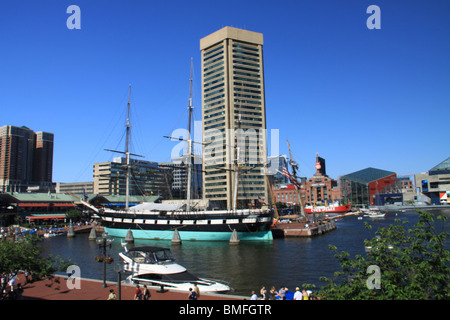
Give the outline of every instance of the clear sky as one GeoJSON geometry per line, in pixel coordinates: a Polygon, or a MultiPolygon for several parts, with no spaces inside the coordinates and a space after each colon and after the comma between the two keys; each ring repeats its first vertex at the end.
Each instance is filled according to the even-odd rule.
{"type": "Polygon", "coordinates": [[[113,160],[114,155],[103,149],[124,149],[125,117],[129,83],[132,87],[131,99],[133,135],[132,152],[144,155],[147,161],[170,161],[171,150],[177,143],[164,138],[178,128],[187,128],[190,60],[194,61],[193,100],[195,120],[201,121],[200,39],[227,25],[263,33],[267,124],[268,130],[279,129],[279,149],[281,154],[288,154],[286,139],[290,142],[295,160],[299,163],[301,175],[310,177],[314,172],[315,152],[326,159],[327,173],[333,178],[369,167],[392,171],[400,175],[408,175],[426,171],[450,156],[450,40],[450,2],[445,0],[347,0],[281,0],[275,1],[253,0],[204,1],[100,0],[1,0],[0,5],[0,125],[26,126],[35,131],[55,133],[53,182],[76,182],[92,180],[93,163],[113,160]],[[68,29],[66,23],[71,14],[66,12],[69,5],[78,5],[81,11],[81,29],[68,29]],[[371,14],[365,12],[371,4],[381,8],[381,29],[368,29],[366,23],[371,14]]]}

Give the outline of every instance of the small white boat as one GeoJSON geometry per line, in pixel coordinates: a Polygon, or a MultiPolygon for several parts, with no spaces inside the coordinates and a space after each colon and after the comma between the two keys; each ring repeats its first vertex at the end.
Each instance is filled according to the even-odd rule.
{"type": "Polygon", "coordinates": [[[229,286],[219,282],[198,277],[190,273],[182,266],[176,263],[170,250],[166,248],[149,246],[132,248],[128,250],[124,245],[125,251],[118,254],[124,263],[124,270],[133,273],[126,279],[130,282],[138,284],[144,284],[150,287],[169,289],[175,289],[178,291],[188,292],[196,283],[201,293],[225,293],[231,290],[229,286]]]}
{"type": "Polygon", "coordinates": [[[380,210],[376,209],[371,209],[366,211],[368,212],[365,215],[364,213],[364,217],[377,218],[381,218],[385,217],[385,213],[382,213],[380,210]]]}

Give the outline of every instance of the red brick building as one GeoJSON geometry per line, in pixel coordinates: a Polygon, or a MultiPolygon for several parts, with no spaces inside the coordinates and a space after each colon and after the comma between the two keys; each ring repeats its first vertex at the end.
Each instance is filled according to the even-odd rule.
{"type": "Polygon", "coordinates": [[[289,205],[298,205],[299,203],[298,193],[294,185],[287,184],[289,185],[282,185],[274,186],[273,188],[273,192],[275,200],[275,202],[279,203],[283,203],[289,205]]]}

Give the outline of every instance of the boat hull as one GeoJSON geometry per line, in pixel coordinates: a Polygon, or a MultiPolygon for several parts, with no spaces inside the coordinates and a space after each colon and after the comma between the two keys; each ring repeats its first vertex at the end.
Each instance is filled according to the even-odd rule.
{"type": "MultiPolygon", "coordinates": [[[[125,238],[130,229],[132,231],[134,239],[151,240],[170,240],[173,238],[174,230],[151,230],[133,229],[111,228],[105,227],[105,232],[114,237],[125,238]]],[[[178,231],[179,234],[182,241],[229,241],[232,234],[232,232],[205,231],[178,231]]],[[[251,241],[260,240],[271,240],[273,239],[271,230],[267,231],[245,232],[238,232],[238,236],[240,241],[253,240],[251,241]]]]}
{"type": "Polygon", "coordinates": [[[211,280],[200,278],[197,280],[192,282],[178,283],[173,283],[164,281],[152,280],[148,280],[135,275],[131,275],[126,279],[126,283],[131,284],[137,284],[146,285],[150,289],[159,289],[162,287],[165,289],[175,290],[181,292],[189,292],[194,287],[194,283],[196,283],[201,293],[208,293],[223,294],[227,293],[232,290],[228,285],[224,284],[211,280]]]}
{"type": "Polygon", "coordinates": [[[310,214],[333,213],[346,213],[350,211],[351,209],[351,205],[342,205],[338,206],[324,206],[310,207],[306,207],[305,209],[306,213],[310,214]]]}
{"type": "Polygon", "coordinates": [[[244,241],[273,240],[271,226],[273,221],[272,214],[250,215],[239,215],[235,216],[223,215],[180,215],[176,216],[142,215],[111,215],[105,214],[101,216],[103,225],[107,233],[111,236],[125,238],[129,230],[132,231],[134,239],[154,240],[172,240],[176,229],[182,241],[186,240],[201,241],[229,241],[234,229],[237,233],[240,241],[244,241]]]}

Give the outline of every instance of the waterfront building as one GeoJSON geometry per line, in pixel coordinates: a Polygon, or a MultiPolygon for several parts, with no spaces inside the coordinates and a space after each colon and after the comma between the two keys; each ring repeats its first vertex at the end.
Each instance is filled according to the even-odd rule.
{"type": "Polygon", "coordinates": [[[281,173],[283,169],[288,167],[287,156],[285,155],[278,155],[280,156],[276,156],[268,157],[268,166],[271,170],[269,177],[271,185],[277,185],[288,184],[290,179],[281,173]]]}
{"type": "Polygon", "coordinates": [[[415,184],[418,192],[430,198],[432,204],[450,204],[449,198],[450,192],[450,157],[438,164],[427,172],[418,174],[415,175],[415,184]]]}
{"type": "Polygon", "coordinates": [[[305,181],[305,185],[304,189],[305,195],[305,204],[307,205],[328,204],[340,200],[340,193],[332,190],[338,185],[336,180],[330,178],[326,173],[326,169],[325,160],[317,154],[316,157],[316,173],[310,178],[305,181]]]}
{"type": "MultiPolygon", "coordinates": [[[[188,157],[185,155],[178,157],[174,157],[171,162],[163,162],[159,163],[160,167],[169,169],[171,173],[172,177],[172,184],[171,191],[173,199],[187,199],[187,169],[188,157]]],[[[202,169],[201,158],[195,155],[193,158],[192,176],[191,183],[191,199],[198,199],[202,198],[202,169]]]]}
{"type": "Polygon", "coordinates": [[[268,193],[267,185],[264,173],[264,166],[267,160],[266,135],[266,123],[263,58],[263,35],[259,33],[230,27],[224,27],[200,40],[202,87],[203,160],[204,171],[203,182],[204,198],[223,204],[223,208],[232,209],[236,206],[240,208],[247,208],[256,200],[260,199],[267,203],[268,193]],[[239,181],[236,188],[236,179],[237,166],[239,170],[239,181]],[[234,193],[237,188],[237,200],[234,193]]]}
{"type": "Polygon", "coordinates": [[[56,183],[56,193],[65,193],[80,194],[80,195],[84,194],[88,195],[94,193],[93,181],[89,181],[91,182],[87,182],[65,183],[56,183]]]}
{"type": "Polygon", "coordinates": [[[66,194],[55,194],[50,192],[46,193],[34,193],[26,192],[22,193],[12,192],[0,193],[0,226],[7,226],[19,220],[37,223],[48,223],[57,220],[65,221],[66,217],[66,213],[70,210],[76,209],[77,204],[75,204],[76,198],[66,194]]]}
{"type": "MultiPolygon", "coordinates": [[[[157,162],[130,159],[131,170],[130,185],[129,184],[130,195],[158,195],[165,199],[171,199],[171,175],[168,169],[159,167],[157,162]]],[[[126,157],[114,158],[112,162],[94,163],[94,174],[93,193],[103,195],[126,195],[126,157]]]]}
{"type": "MultiPolygon", "coordinates": [[[[297,190],[294,185],[290,184],[282,184],[280,185],[275,185],[273,188],[273,192],[276,204],[277,203],[282,203],[288,205],[288,206],[293,205],[299,205],[299,199],[297,190]]],[[[301,191],[302,194],[305,193],[301,191]]]]}
{"type": "MultiPolygon", "coordinates": [[[[331,204],[337,201],[342,201],[342,189],[340,184],[335,180],[329,177],[326,173],[326,168],[325,159],[317,155],[315,164],[316,172],[311,178],[301,177],[299,179],[301,186],[299,191],[302,198],[302,202],[304,206],[309,205],[316,205],[331,204]]],[[[299,204],[299,197],[293,185],[287,184],[285,185],[281,184],[273,189],[277,202],[294,205],[299,204]]]]}
{"type": "Polygon", "coordinates": [[[4,192],[26,192],[28,188],[33,187],[34,190],[43,191],[52,190],[53,147],[54,141],[54,134],[45,132],[36,132],[26,127],[19,127],[7,125],[0,128],[0,190],[4,192]]]}
{"type": "MultiPolygon", "coordinates": [[[[350,203],[354,206],[367,206],[381,205],[380,203],[376,203],[376,194],[386,194],[389,187],[394,186],[397,181],[397,177],[396,173],[384,170],[369,167],[340,177],[340,182],[343,194],[342,197],[345,203],[350,203]]],[[[392,191],[391,195],[399,192],[393,192],[398,189],[397,185],[392,191]]]]}

